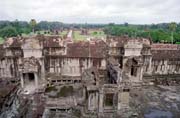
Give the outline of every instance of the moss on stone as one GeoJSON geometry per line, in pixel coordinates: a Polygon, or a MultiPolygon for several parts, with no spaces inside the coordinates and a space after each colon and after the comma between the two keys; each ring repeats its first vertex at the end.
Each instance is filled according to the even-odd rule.
{"type": "Polygon", "coordinates": [[[51,87],[47,87],[45,90],[45,92],[57,91],[57,88],[54,86],[50,86],[51,87]]]}
{"type": "Polygon", "coordinates": [[[73,87],[71,86],[65,86],[61,88],[61,89],[57,94],[58,97],[64,97],[71,96],[73,93],[73,87]]]}

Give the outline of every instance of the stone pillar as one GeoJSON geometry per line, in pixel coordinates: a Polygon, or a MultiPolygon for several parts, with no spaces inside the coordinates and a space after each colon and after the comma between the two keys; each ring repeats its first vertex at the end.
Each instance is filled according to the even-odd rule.
{"type": "Polygon", "coordinates": [[[7,77],[8,71],[8,67],[5,67],[9,65],[5,65],[8,64],[7,58],[5,58],[5,64],[4,73],[5,71],[4,76],[5,77],[7,77]]]}
{"type": "Polygon", "coordinates": [[[92,92],[94,93],[90,93],[88,97],[88,110],[91,110],[92,111],[96,109],[96,93],[92,92]]]}
{"type": "MultiPolygon", "coordinates": [[[[83,88],[83,100],[87,99],[86,98],[86,90],[87,89],[83,88]]],[[[74,83],[72,81],[71,79],[71,83],[74,83]]]]}
{"type": "Polygon", "coordinates": [[[99,113],[103,113],[103,102],[104,98],[103,91],[100,91],[99,96],[99,113]]]}
{"type": "Polygon", "coordinates": [[[88,93],[88,110],[91,110],[91,95],[92,94],[88,93]]]}
{"type": "Polygon", "coordinates": [[[96,99],[95,106],[97,111],[98,105],[98,92],[96,92],[95,96],[96,94],[95,98],[96,96],[95,101],[96,99]]]}
{"type": "Polygon", "coordinates": [[[23,75],[21,72],[20,76],[21,82],[21,87],[24,88],[24,84],[23,75]]]}
{"type": "Polygon", "coordinates": [[[136,79],[137,81],[135,82],[142,82],[143,69],[142,65],[141,67],[140,65],[137,69],[137,74],[136,79]]]}
{"type": "Polygon", "coordinates": [[[37,89],[38,85],[38,78],[37,73],[34,73],[35,79],[35,86],[37,89]]]}
{"type": "Polygon", "coordinates": [[[119,90],[118,95],[118,101],[117,110],[120,110],[121,108],[121,95],[119,90]]]}
{"type": "Polygon", "coordinates": [[[41,78],[45,80],[45,70],[44,59],[42,59],[41,62],[41,78]]]}
{"type": "Polygon", "coordinates": [[[151,74],[152,72],[152,57],[150,57],[149,61],[148,74],[151,74]]]}
{"type": "MultiPolygon", "coordinates": [[[[167,74],[168,72],[168,64],[167,60],[165,61],[164,59],[164,73],[167,74]]],[[[152,72],[152,71],[151,70],[151,72],[152,72]]]]}
{"type": "Polygon", "coordinates": [[[140,70],[140,82],[142,82],[143,74],[143,67],[141,65],[140,70]]]}

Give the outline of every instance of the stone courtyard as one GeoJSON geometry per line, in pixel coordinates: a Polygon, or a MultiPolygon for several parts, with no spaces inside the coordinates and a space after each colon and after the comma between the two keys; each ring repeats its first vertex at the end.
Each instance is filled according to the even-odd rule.
{"type": "Polygon", "coordinates": [[[156,86],[143,87],[140,89],[130,91],[132,92],[131,97],[132,103],[131,101],[130,106],[138,115],[138,117],[153,118],[162,118],[160,117],[167,118],[178,118],[180,115],[180,101],[179,86],[165,86],[160,85],[156,86]]]}

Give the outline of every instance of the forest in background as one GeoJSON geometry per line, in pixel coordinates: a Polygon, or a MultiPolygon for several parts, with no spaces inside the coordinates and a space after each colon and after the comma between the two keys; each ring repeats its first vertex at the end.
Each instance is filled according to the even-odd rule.
{"type": "Polygon", "coordinates": [[[144,25],[132,25],[127,23],[119,25],[113,24],[114,23],[107,25],[109,26],[105,26],[104,31],[106,34],[116,36],[121,36],[125,35],[131,37],[136,37],[151,38],[153,42],[158,43],[156,42],[165,43],[173,43],[180,44],[180,23],[177,23],[174,22],[170,23],[162,23],[158,24],[144,25]]]}
{"type": "Polygon", "coordinates": [[[158,43],[156,42],[167,43],[173,43],[180,44],[180,23],[174,23],[176,22],[168,23],[153,24],[145,25],[135,25],[126,23],[122,24],[116,24],[112,23],[106,24],[86,24],[88,23],[80,24],[68,24],[60,22],[54,22],[42,21],[38,22],[37,23],[35,19],[33,19],[29,22],[25,21],[17,21],[19,20],[11,21],[0,21],[0,42],[7,37],[17,36],[21,36],[23,34],[27,34],[27,35],[33,32],[48,31],[50,32],[54,30],[61,30],[73,28],[77,28],[78,29],[82,28],[93,29],[100,28],[104,31],[106,35],[119,36],[123,36],[125,35],[131,37],[136,37],[151,38],[153,42],[158,43]]]}

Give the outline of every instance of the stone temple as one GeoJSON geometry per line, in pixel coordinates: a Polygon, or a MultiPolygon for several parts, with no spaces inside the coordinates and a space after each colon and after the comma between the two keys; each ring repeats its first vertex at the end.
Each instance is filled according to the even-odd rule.
{"type": "Polygon", "coordinates": [[[26,37],[18,37],[8,38],[0,47],[0,79],[12,83],[17,83],[19,88],[17,93],[20,99],[32,100],[31,101],[30,105],[32,109],[29,114],[31,118],[39,117],[48,118],[53,116],[56,117],[73,117],[73,112],[77,118],[79,114],[83,117],[117,117],[122,115],[124,111],[129,109],[130,98],[129,98],[131,90],[135,88],[140,88],[145,85],[154,83],[163,84],[169,84],[168,79],[174,80],[171,82],[176,82],[180,76],[180,46],[173,44],[153,44],[150,39],[121,37],[108,37],[105,39],[92,39],[88,41],[74,41],[70,39],[64,39],[58,36],[50,36],[36,35],[38,36],[26,37]]]}

